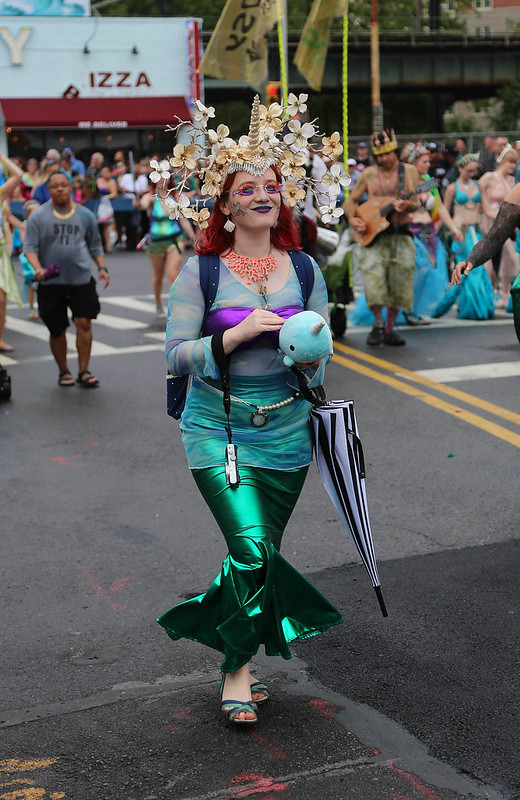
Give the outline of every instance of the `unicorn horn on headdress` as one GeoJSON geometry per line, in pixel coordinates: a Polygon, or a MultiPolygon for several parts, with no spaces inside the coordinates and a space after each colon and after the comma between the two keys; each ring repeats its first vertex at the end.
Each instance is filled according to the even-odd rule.
{"type": "Polygon", "coordinates": [[[251,111],[250,123],[248,136],[250,149],[253,155],[259,153],[260,149],[260,139],[259,135],[260,123],[260,99],[258,93],[254,99],[251,111]]]}

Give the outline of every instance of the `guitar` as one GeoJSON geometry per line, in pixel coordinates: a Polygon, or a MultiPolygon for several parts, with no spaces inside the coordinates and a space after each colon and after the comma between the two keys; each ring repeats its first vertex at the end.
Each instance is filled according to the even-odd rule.
{"type": "MultiPolygon", "coordinates": [[[[389,227],[390,223],[388,217],[395,211],[391,197],[374,197],[361,204],[356,210],[355,215],[361,218],[366,224],[366,229],[362,234],[353,229],[353,235],[356,242],[364,246],[371,244],[375,237],[389,227]]],[[[430,191],[438,186],[438,181],[433,178],[418,184],[413,190],[402,195],[399,199],[408,200],[412,195],[430,191]]]]}

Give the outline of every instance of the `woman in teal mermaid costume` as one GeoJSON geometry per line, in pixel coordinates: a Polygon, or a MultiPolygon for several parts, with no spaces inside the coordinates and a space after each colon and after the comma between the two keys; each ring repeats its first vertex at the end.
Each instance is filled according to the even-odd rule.
{"type": "MultiPolygon", "coordinates": [[[[263,643],[266,654],[291,658],[288,642],[310,637],[343,620],[338,611],[279,554],[283,533],[303,485],[313,455],[308,417],[311,406],[299,394],[278,350],[278,332],[286,318],[306,307],[327,317],[327,290],[319,268],[313,260],[314,285],[304,306],[302,288],[288,252],[299,241],[290,210],[284,201],[277,163],[264,153],[255,163],[232,165],[224,177],[211,217],[197,244],[197,254],[220,254],[218,292],[208,315],[204,318],[205,304],[199,280],[198,256],[189,259],[170,291],[166,336],[166,358],[169,371],[175,375],[194,375],[181,420],[182,437],[192,475],[225,537],[228,552],[220,573],[206,593],[176,606],[157,619],[173,640],[188,637],[223,653],[222,712],[232,722],[246,724],[257,721],[257,706],[269,698],[268,688],[250,676],[250,661],[263,643]],[[227,439],[219,371],[212,351],[212,335],[221,334],[224,352],[230,356],[231,427],[238,452],[240,483],[234,488],[226,483],[224,458],[227,439]]],[[[303,365],[311,386],[322,384],[324,364],[303,365]]]]}

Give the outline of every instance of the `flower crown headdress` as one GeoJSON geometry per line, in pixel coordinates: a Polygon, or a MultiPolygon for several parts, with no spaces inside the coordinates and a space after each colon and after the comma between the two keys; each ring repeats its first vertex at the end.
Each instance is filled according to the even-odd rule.
{"type": "Polygon", "coordinates": [[[370,138],[372,151],[374,155],[382,155],[393,151],[398,148],[398,143],[393,128],[389,131],[385,130],[373,133],[370,138]]]}
{"type": "Polygon", "coordinates": [[[409,142],[404,145],[401,154],[401,161],[412,164],[423,155],[431,153],[430,152],[429,148],[421,142],[409,142]]]}
{"type": "Polygon", "coordinates": [[[465,153],[458,156],[455,162],[457,167],[462,167],[466,166],[469,162],[480,162],[480,153],[479,152],[475,153],[465,153]]]}
{"type": "MultiPolygon", "coordinates": [[[[227,176],[240,170],[259,177],[273,166],[282,174],[283,184],[282,195],[288,206],[293,207],[306,196],[306,189],[310,189],[318,201],[322,222],[336,222],[343,213],[342,209],[336,207],[336,199],[343,186],[348,186],[351,180],[338,163],[333,163],[328,171],[318,181],[307,174],[306,165],[310,155],[339,156],[343,151],[339,133],[335,132],[329,137],[318,134],[316,121],[303,123],[291,117],[306,111],[307,94],[294,95],[290,93],[285,107],[275,102],[268,107],[261,105],[258,94],[254,97],[248,134],[242,136],[236,141],[229,137],[229,128],[222,123],[215,129],[208,129],[209,120],[215,116],[215,109],[196,100],[194,118],[200,127],[192,127],[190,144],[176,144],[169,160],[149,161],[153,170],[149,177],[153,183],[170,180],[172,173],[177,180],[176,189],[167,189],[167,194],[161,199],[171,219],[189,218],[200,228],[206,228],[210,212],[206,205],[207,199],[220,198],[227,176]],[[200,198],[193,206],[185,193],[191,189],[189,180],[196,176],[201,180],[200,198]],[[321,136],[321,148],[314,146],[309,140],[321,136]],[[322,204],[324,190],[328,193],[329,201],[327,205],[322,204]]],[[[167,130],[176,131],[186,123],[181,122],[176,127],[168,126],[167,130]]]]}

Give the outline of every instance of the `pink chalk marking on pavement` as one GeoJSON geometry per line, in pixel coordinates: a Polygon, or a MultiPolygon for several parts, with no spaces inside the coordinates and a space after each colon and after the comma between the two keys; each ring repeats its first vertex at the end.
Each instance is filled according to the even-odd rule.
{"type": "Polygon", "coordinates": [[[381,751],[377,748],[370,748],[369,746],[368,750],[377,756],[381,755],[381,751]]]}
{"type": "Polygon", "coordinates": [[[344,707],[328,702],[328,701],[316,698],[314,698],[308,701],[311,706],[318,711],[328,718],[334,718],[337,712],[344,709],[344,707]]]}
{"type": "Polygon", "coordinates": [[[233,789],[231,793],[231,798],[237,798],[246,797],[255,794],[270,792],[281,792],[290,788],[289,784],[276,783],[273,779],[253,773],[249,774],[245,773],[234,777],[231,782],[232,787],[237,784],[250,784],[249,788],[241,789],[233,789]]]}
{"type": "MultiPolygon", "coordinates": [[[[115,602],[111,599],[109,592],[114,591],[112,587],[107,591],[100,585],[90,571],[84,567],[78,565],[78,570],[83,576],[89,586],[95,590],[96,594],[114,610],[119,611],[125,610],[126,606],[115,602]]],[[[126,582],[135,578],[124,578],[114,584],[119,584],[122,582],[126,582]]],[[[120,589],[114,590],[119,591],[120,589]]]]}
{"type": "MultiPolygon", "coordinates": [[[[172,718],[176,720],[182,720],[191,723],[199,723],[199,718],[193,714],[189,708],[184,708],[173,714],[172,713],[172,718]]],[[[176,732],[182,729],[182,725],[175,725],[168,727],[168,732],[176,732]]]]}
{"type": "Polygon", "coordinates": [[[415,777],[410,773],[396,766],[391,759],[386,762],[389,767],[406,780],[424,796],[428,800],[439,800],[439,798],[435,795],[423,784],[415,777]]]}
{"type": "Polygon", "coordinates": [[[255,743],[260,744],[266,747],[271,757],[282,760],[287,758],[286,754],[271,743],[267,737],[256,730],[251,730],[251,738],[255,743]]]}
{"type": "Polygon", "coordinates": [[[99,442],[94,441],[89,439],[86,439],[85,442],[86,443],[92,446],[99,446],[99,442]]]}
{"type": "Polygon", "coordinates": [[[49,461],[56,463],[61,463],[63,466],[82,467],[87,465],[84,463],[72,463],[77,461],[77,459],[81,459],[83,457],[80,453],[79,455],[69,456],[71,457],[63,456],[59,456],[51,457],[49,461]]]}
{"type": "Polygon", "coordinates": [[[122,591],[127,588],[128,581],[137,580],[136,576],[132,576],[117,580],[111,585],[108,591],[111,592],[117,592],[122,591]]]}

